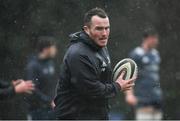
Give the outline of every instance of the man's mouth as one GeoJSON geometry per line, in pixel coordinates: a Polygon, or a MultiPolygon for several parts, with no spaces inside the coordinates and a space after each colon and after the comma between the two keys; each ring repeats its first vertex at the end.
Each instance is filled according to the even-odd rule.
{"type": "Polygon", "coordinates": [[[107,38],[100,38],[99,40],[103,41],[107,40],[107,38]]]}

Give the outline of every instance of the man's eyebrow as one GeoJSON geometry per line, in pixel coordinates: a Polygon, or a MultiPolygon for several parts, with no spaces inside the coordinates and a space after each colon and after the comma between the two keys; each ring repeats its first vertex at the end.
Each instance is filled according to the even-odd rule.
{"type": "Polygon", "coordinates": [[[96,28],[105,28],[102,26],[96,26],[96,28]]]}
{"type": "Polygon", "coordinates": [[[109,28],[110,26],[111,25],[107,26],[96,26],[96,28],[109,28]]]}

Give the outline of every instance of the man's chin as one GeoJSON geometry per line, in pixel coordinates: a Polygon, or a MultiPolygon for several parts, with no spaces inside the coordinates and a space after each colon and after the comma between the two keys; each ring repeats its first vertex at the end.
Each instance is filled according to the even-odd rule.
{"type": "Polygon", "coordinates": [[[98,45],[101,47],[104,47],[108,44],[106,43],[102,43],[98,45]]]}
{"type": "Polygon", "coordinates": [[[100,41],[96,43],[99,47],[105,47],[107,44],[107,40],[105,41],[100,41]]]}

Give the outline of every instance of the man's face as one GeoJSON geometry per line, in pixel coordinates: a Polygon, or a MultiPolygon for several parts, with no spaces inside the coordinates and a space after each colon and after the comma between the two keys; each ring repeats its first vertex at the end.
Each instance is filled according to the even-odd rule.
{"type": "Polygon", "coordinates": [[[49,57],[54,58],[56,56],[57,50],[56,46],[54,45],[50,47],[49,48],[49,57]]]}
{"type": "Polygon", "coordinates": [[[56,56],[57,50],[57,49],[55,45],[52,45],[52,46],[45,48],[44,48],[43,52],[46,56],[46,58],[54,58],[56,56]]]}
{"type": "Polygon", "coordinates": [[[156,48],[158,46],[159,42],[159,40],[157,36],[150,36],[147,38],[149,42],[149,47],[152,48],[156,48]]]}
{"type": "Polygon", "coordinates": [[[85,31],[89,36],[98,46],[102,47],[106,46],[108,41],[110,30],[109,18],[108,17],[104,18],[102,18],[98,16],[93,16],[89,25],[88,26],[84,26],[84,29],[85,31]]]}

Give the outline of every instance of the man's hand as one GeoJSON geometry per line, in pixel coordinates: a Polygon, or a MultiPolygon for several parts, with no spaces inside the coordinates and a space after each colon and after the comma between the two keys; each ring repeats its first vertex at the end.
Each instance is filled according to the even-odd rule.
{"type": "Polygon", "coordinates": [[[125,99],[128,104],[132,106],[135,106],[136,105],[138,101],[135,95],[131,93],[127,93],[125,99]]]}
{"type": "Polygon", "coordinates": [[[12,82],[13,86],[15,86],[22,82],[22,80],[20,79],[18,80],[13,80],[12,82]]]}
{"type": "Polygon", "coordinates": [[[117,82],[120,86],[122,91],[126,91],[129,90],[135,85],[134,82],[136,79],[136,77],[134,77],[131,79],[127,80],[123,80],[123,76],[125,75],[125,72],[123,71],[116,81],[116,84],[117,82]]]}
{"type": "Polygon", "coordinates": [[[53,100],[51,103],[51,107],[54,109],[55,108],[55,104],[53,100]]]}
{"type": "Polygon", "coordinates": [[[17,80],[13,82],[13,83],[15,90],[16,93],[30,93],[30,95],[35,88],[33,83],[31,83],[33,82],[29,80],[27,81],[21,80],[17,80]]]}

